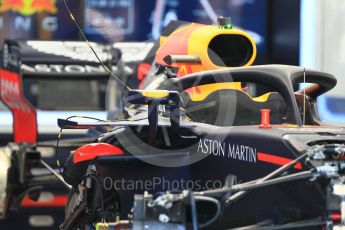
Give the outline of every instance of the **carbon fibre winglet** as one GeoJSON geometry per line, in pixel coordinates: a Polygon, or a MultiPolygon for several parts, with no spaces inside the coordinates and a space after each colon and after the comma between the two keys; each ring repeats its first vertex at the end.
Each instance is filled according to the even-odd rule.
{"type": "Polygon", "coordinates": [[[170,120],[172,129],[176,131],[180,128],[180,106],[179,108],[180,99],[179,92],[175,91],[161,90],[131,90],[128,94],[128,102],[132,104],[141,104],[148,105],[148,115],[149,127],[148,142],[153,143],[156,137],[157,132],[158,128],[158,105],[165,105],[165,108],[170,111],[170,120]]]}

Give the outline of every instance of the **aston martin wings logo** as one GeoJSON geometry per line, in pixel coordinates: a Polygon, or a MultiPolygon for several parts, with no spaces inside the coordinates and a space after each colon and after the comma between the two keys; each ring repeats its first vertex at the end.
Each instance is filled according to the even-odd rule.
{"type": "Polygon", "coordinates": [[[0,12],[12,11],[17,12],[25,16],[29,16],[38,13],[44,12],[53,14],[57,13],[56,0],[0,0],[0,12]]]}

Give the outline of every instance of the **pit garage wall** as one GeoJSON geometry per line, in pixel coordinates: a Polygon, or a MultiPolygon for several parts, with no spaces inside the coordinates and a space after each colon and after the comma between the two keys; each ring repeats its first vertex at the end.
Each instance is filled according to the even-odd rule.
{"type": "Polygon", "coordinates": [[[319,99],[318,104],[321,117],[323,120],[341,122],[345,123],[345,91],[344,89],[345,83],[345,19],[344,15],[345,9],[345,0],[333,0],[329,1],[323,0],[301,0],[301,18],[300,61],[299,65],[331,73],[337,77],[338,81],[337,87],[319,99]]]}

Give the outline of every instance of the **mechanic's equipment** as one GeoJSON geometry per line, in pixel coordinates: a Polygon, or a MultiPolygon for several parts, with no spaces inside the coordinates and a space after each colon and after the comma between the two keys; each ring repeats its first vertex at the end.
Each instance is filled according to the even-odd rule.
{"type": "Polygon", "coordinates": [[[272,127],[270,123],[270,112],[272,112],[268,109],[262,109],[261,112],[261,123],[259,127],[260,128],[267,129],[272,127]]]}
{"type": "Polygon", "coordinates": [[[345,229],[345,187],[343,179],[342,180],[345,168],[345,163],[343,158],[345,151],[345,143],[333,144],[329,144],[317,143],[309,149],[309,161],[316,171],[329,179],[327,199],[327,209],[330,214],[329,217],[330,223],[327,224],[327,229],[337,230],[338,229],[345,229]]]}
{"type": "MultiPolygon", "coordinates": [[[[117,221],[119,222],[109,223],[97,223],[96,226],[95,230],[122,230],[120,229],[126,230],[130,228],[130,223],[127,221],[117,221]]],[[[91,225],[90,228],[92,227],[91,225]]]]}
{"type": "Polygon", "coordinates": [[[337,184],[336,182],[333,186],[333,194],[340,197],[341,200],[340,205],[341,220],[341,224],[345,226],[345,185],[340,181],[339,180],[337,184]]]}
{"type": "Polygon", "coordinates": [[[54,175],[61,183],[65,185],[65,187],[69,190],[73,187],[66,183],[66,182],[61,175],[54,170],[51,166],[41,159],[40,161],[42,165],[52,173],[52,175],[54,175]]]}
{"type": "Polygon", "coordinates": [[[6,217],[8,210],[15,210],[19,208],[21,202],[25,195],[27,195],[33,199],[38,199],[35,195],[31,196],[42,188],[41,186],[28,188],[30,184],[34,185],[36,183],[32,180],[30,180],[30,176],[29,169],[39,163],[40,153],[32,149],[28,145],[24,144],[9,144],[8,146],[0,148],[0,219],[6,217]],[[15,200],[13,203],[13,198],[15,200]]]}
{"type": "Polygon", "coordinates": [[[169,229],[185,229],[186,219],[186,211],[185,206],[186,198],[185,194],[178,194],[176,195],[168,193],[153,199],[153,195],[146,193],[143,195],[135,195],[134,199],[133,218],[133,229],[136,229],[136,227],[145,224],[153,228],[162,229],[160,228],[169,229]]]}
{"type": "Polygon", "coordinates": [[[159,90],[132,90],[128,92],[128,102],[132,104],[141,104],[148,105],[148,110],[149,132],[148,141],[151,145],[153,143],[156,137],[158,126],[158,105],[164,105],[166,109],[170,111],[170,118],[171,126],[173,130],[177,131],[180,125],[180,102],[179,93],[175,91],[159,90]]]}

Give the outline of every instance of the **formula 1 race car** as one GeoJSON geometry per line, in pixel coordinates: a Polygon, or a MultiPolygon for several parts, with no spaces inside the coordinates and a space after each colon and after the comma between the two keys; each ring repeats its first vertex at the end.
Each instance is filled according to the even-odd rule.
{"type": "MultiPolygon", "coordinates": [[[[342,229],[345,225],[345,188],[344,181],[345,128],[325,125],[319,119],[316,104],[317,98],[336,86],[336,79],[330,74],[305,69],[301,67],[278,65],[250,66],[255,58],[256,50],[254,42],[245,32],[231,27],[227,20],[221,19],[219,27],[196,24],[179,24],[163,38],[150,72],[146,74],[140,90],[129,89],[126,93],[127,103],[123,120],[89,122],[72,119],[59,119],[58,124],[63,129],[96,129],[104,131],[94,142],[74,149],[66,161],[62,172],[63,180],[55,171],[51,170],[70,190],[65,210],[65,219],[59,228],[64,229],[294,229],[342,229]]],[[[37,200],[34,186],[45,183],[47,178],[34,177],[30,173],[31,168],[44,163],[40,158],[35,145],[19,149],[12,146],[4,147],[1,154],[2,184],[0,213],[5,216],[11,203],[20,200],[24,193],[37,200]]]]}

